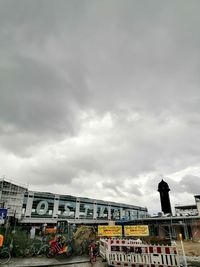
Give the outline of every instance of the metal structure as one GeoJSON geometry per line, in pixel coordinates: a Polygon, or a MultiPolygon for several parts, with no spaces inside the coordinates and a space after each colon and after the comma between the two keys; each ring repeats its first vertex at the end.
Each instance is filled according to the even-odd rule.
{"type": "Polygon", "coordinates": [[[197,216],[198,214],[197,205],[175,205],[175,212],[176,216],[197,216]]]}
{"type": "Polygon", "coordinates": [[[21,219],[23,202],[24,200],[24,194],[28,189],[27,187],[20,185],[18,185],[14,183],[4,179],[1,179],[0,182],[0,200],[1,206],[2,208],[6,208],[8,211],[7,216],[10,217],[14,217],[17,219],[21,219]]]}

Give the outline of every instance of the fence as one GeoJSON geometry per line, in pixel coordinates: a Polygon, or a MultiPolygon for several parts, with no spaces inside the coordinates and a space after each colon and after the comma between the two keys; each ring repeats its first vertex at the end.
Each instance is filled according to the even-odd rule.
{"type": "Polygon", "coordinates": [[[122,240],[112,239],[100,239],[100,254],[103,258],[107,260],[108,265],[117,266],[121,266],[144,267],[164,267],[169,266],[171,267],[180,266],[179,259],[176,246],[170,246],[154,245],[144,244],[135,240],[128,240],[120,239],[122,240]]]}

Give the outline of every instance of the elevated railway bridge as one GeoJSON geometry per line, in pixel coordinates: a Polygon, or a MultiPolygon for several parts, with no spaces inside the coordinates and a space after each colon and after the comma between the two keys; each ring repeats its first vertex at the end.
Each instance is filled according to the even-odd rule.
{"type": "Polygon", "coordinates": [[[152,236],[158,236],[162,238],[178,239],[179,232],[183,235],[183,239],[187,240],[200,241],[200,216],[175,216],[165,217],[161,216],[163,217],[155,217],[139,218],[134,220],[123,222],[120,223],[123,225],[149,225],[149,229],[151,237],[152,236]]]}

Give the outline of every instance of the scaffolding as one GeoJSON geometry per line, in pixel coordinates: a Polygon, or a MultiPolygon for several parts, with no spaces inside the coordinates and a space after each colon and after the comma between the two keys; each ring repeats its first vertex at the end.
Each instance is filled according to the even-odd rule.
{"type": "Polygon", "coordinates": [[[20,185],[18,185],[14,183],[10,180],[6,179],[6,181],[3,177],[3,179],[0,179],[0,204],[2,208],[6,208],[8,211],[7,216],[10,217],[14,217],[17,219],[21,219],[22,209],[24,197],[24,193],[28,190],[28,187],[20,185]]]}

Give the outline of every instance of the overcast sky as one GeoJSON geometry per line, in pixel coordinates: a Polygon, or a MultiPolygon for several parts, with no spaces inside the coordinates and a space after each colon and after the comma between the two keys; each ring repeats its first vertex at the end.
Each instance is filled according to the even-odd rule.
{"type": "Polygon", "coordinates": [[[200,15],[200,0],[189,0],[147,1],[139,0],[88,0],[58,0],[22,0],[16,1],[0,0],[0,175],[24,184],[28,184],[30,189],[114,201],[142,206],[146,206],[151,213],[161,211],[157,186],[162,178],[169,184],[172,207],[176,204],[194,204],[194,194],[200,194],[200,15]]]}

